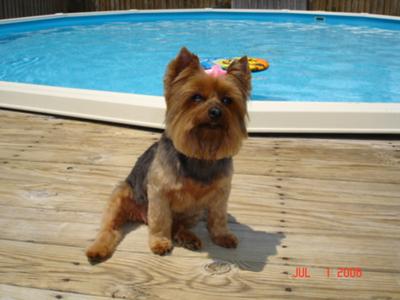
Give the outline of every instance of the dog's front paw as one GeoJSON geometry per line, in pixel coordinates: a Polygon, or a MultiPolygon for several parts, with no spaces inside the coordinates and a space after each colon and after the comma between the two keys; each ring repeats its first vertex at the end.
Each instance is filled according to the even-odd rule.
{"type": "Polygon", "coordinates": [[[174,239],[177,244],[178,245],[190,250],[197,251],[195,250],[200,250],[202,246],[202,242],[195,234],[188,230],[181,230],[175,235],[174,239]]]}
{"type": "Polygon", "coordinates": [[[169,253],[173,249],[173,245],[171,240],[166,238],[153,238],[150,242],[150,247],[151,251],[155,254],[161,255],[165,255],[169,253]]]}
{"type": "Polygon", "coordinates": [[[113,253],[113,249],[110,249],[107,244],[97,242],[90,246],[86,251],[86,255],[90,262],[97,263],[97,262],[101,262],[105,260],[110,257],[113,253]]]}
{"type": "Polygon", "coordinates": [[[222,247],[227,248],[235,248],[238,246],[239,242],[238,238],[233,234],[229,232],[225,234],[216,236],[212,236],[212,241],[216,244],[222,247]]]}

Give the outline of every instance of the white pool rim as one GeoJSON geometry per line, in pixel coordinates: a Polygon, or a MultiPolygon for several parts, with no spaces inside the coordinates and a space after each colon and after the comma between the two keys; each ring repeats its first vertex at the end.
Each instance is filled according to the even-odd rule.
{"type": "MultiPolygon", "coordinates": [[[[0,81],[0,107],[5,108],[81,118],[162,129],[164,125],[165,105],[163,97],[93,90],[47,86],[41,85],[0,81]]],[[[272,101],[258,101],[250,100],[248,104],[249,116],[248,131],[254,133],[345,133],[376,134],[400,134],[400,103],[374,103],[312,102],[297,101],[284,102],[272,101]]],[[[166,12],[164,13],[203,11],[204,9],[197,10],[120,11],[89,13],[63,14],[3,20],[0,24],[76,16],[86,16],[127,13],[131,14],[136,12],[143,13],[166,12]]],[[[400,20],[400,18],[365,14],[331,13],[315,11],[223,10],[212,10],[226,12],[284,13],[323,15],[337,15],[400,20]]]]}

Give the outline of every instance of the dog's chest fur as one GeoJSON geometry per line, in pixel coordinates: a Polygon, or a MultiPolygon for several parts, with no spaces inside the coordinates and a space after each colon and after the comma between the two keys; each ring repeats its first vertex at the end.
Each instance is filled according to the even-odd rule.
{"type": "Polygon", "coordinates": [[[209,202],[218,197],[218,194],[222,194],[228,191],[227,186],[230,183],[225,179],[220,179],[208,184],[203,184],[187,178],[182,178],[172,185],[165,186],[165,194],[170,204],[171,210],[178,213],[191,212],[195,212],[208,206],[209,202]]]}
{"type": "Polygon", "coordinates": [[[133,188],[135,200],[140,203],[149,201],[147,191],[149,185],[158,190],[159,190],[160,196],[164,196],[169,203],[172,210],[179,213],[191,210],[197,210],[206,207],[209,201],[220,194],[229,192],[232,170],[232,158],[227,158],[214,161],[207,161],[189,158],[177,151],[173,145],[172,141],[163,135],[159,142],[150,147],[139,159],[127,180],[133,188]]]}

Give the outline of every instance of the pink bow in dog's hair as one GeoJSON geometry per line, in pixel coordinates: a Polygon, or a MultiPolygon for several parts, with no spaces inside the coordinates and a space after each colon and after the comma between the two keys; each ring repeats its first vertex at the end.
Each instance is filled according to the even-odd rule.
{"type": "Polygon", "coordinates": [[[224,70],[218,65],[213,65],[211,69],[205,70],[206,73],[211,76],[216,78],[217,77],[221,76],[226,75],[227,72],[224,70]]]}

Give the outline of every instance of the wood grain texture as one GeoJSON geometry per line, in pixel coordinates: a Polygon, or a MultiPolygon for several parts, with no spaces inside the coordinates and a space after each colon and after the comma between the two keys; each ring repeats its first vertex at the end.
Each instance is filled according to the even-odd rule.
{"type": "Polygon", "coordinates": [[[68,0],[33,0],[29,1],[21,0],[1,0],[0,5],[0,18],[14,18],[30,16],[36,15],[51,14],[65,12],[67,12],[68,4],[68,0]]]}
{"type": "Polygon", "coordinates": [[[376,14],[392,15],[396,16],[400,15],[400,13],[397,8],[400,2],[400,0],[308,0],[308,10],[315,10],[345,12],[363,12],[367,13],[376,14]]]}
{"type": "Polygon", "coordinates": [[[170,256],[160,257],[151,254],[147,245],[147,226],[126,226],[127,234],[113,257],[104,263],[92,266],[86,260],[84,252],[98,229],[102,210],[114,185],[126,176],[138,156],[159,137],[159,133],[114,126],[1,110],[0,121],[0,299],[185,299],[400,299],[400,259],[398,250],[400,246],[400,140],[355,140],[296,138],[249,138],[235,161],[235,173],[229,205],[229,225],[241,242],[237,250],[228,250],[212,245],[203,221],[194,230],[205,244],[199,253],[176,247],[170,256]],[[342,267],[360,267],[363,273],[360,278],[336,278],[337,270],[342,267]],[[307,268],[312,278],[292,279],[297,267],[307,268]],[[325,276],[328,267],[332,277],[325,276]]]}
{"type": "Polygon", "coordinates": [[[0,284],[0,295],[1,299],[24,300],[31,299],[52,300],[56,299],[73,300],[105,300],[110,298],[108,297],[104,297],[85,295],[77,293],[67,293],[54,290],[39,289],[33,288],[28,288],[19,286],[0,284]],[[4,296],[8,294],[10,296],[4,296]]]}
{"type": "Polygon", "coordinates": [[[308,0],[263,0],[259,1],[237,0],[231,0],[231,4],[232,8],[239,9],[280,9],[303,10],[307,10],[307,6],[308,0]]]}

